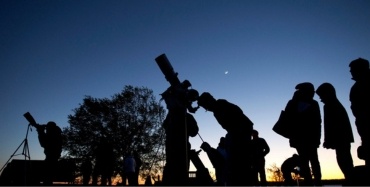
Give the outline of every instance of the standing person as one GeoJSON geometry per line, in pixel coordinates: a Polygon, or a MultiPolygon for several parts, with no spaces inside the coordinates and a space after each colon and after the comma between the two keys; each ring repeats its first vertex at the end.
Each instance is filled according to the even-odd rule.
{"type": "Polygon", "coordinates": [[[137,181],[137,177],[136,179],[135,174],[136,163],[134,158],[131,154],[127,154],[124,159],[124,177],[125,175],[123,182],[124,186],[126,183],[126,177],[128,180],[128,184],[129,186],[133,186],[136,185],[137,181]]]}
{"type": "Polygon", "coordinates": [[[111,178],[113,174],[114,166],[114,158],[113,147],[111,143],[105,138],[102,138],[102,139],[98,146],[96,150],[96,160],[94,169],[93,174],[93,178],[92,183],[93,185],[97,185],[97,179],[100,174],[101,176],[101,185],[111,185],[111,178]]]}
{"type": "Polygon", "coordinates": [[[224,99],[220,99],[216,100],[209,92],[203,92],[198,99],[198,105],[209,111],[211,111],[218,122],[227,132],[226,139],[226,150],[228,157],[226,161],[227,165],[227,185],[253,185],[252,176],[251,165],[250,152],[244,150],[250,150],[251,136],[253,125],[252,121],[249,119],[237,105],[231,103],[224,99]],[[243,172],[239,171],[242,169],[243,172]]]}
{"type": "Polygon", "coordinates": [[[136,167],[135,168],[135,184],[133,184],[137,186],[138,185],[139,175],[140,168],[142,164],[142,160],[141,160],[140,156],[137,151],[134,151],[133,156],[135,160],[136,167]]]}
{"type": "Polygon", "coordinates": [[[346,183],[350,184],[351,179],[351,175],[353,171],[353,160],[351,154],[351,144],[354,140],[351,126],[349,118],[347,112],[343,106],[337,98],[335,88],[329,83],[324,83],[318,87],[316,91],[324,105],[324,140],[323,147],[329,149],[334,149],[336,152],[337,162],[341,170],[345,177],[346,183]]]}
{"type": "Polygon", "coordinates": [[[369,166],[370,162],[370,76],[369,61],[362,58],[358,58],[358,59],[351,61],[349,65],[352,78],[355,82],[350,91],[350,95],[351,109],[353,114],[355,118],[355,122],[357,129],[359,135],[360,135],[362,143],[360,150],[364,150],[363,158],[365,162],[366,167],[370,170],[369,166]]]}
{"type": "Polygon", "coordinates": [[[179,135],[180,134],[177,130],[179,130],[177,126],[173,124],[171,125],[170,121],[173,116],[167,115],[165,120],[163,122],[163,128],[165,129],[166,135],[165,143],[166,147],[166,164],[164,168],[163,174],[163,178],[162,180],[164,185],[174,186],[182,185],[186,185],[188,181],[184,181],[183,177],[179,173],[185,172],[179,166],[179,162],[184,161],[183,159],[179,159],[179,153],[184,153],[181,156],[186,158],[186,169],[187,177],[189,171],[190,163],[190,159],[189,152],[191,148],[191,145],[189,141],[189,137],[194,137],[198,134],[199,130],[198,124],[193,115],[187,112],[185,115],[186,127],[186,131],[181,134],[186,135],[186,142],[185,151],[183,146],[178,146],[184,143],[177,140],[182,139],[179,135]],[[176,133],[173,132],[177,131],[176,133]]]}
{"type": "Polygon", "coordinates": [[[38,133],[38,137],[40,145],[44,148],[45,159],[44,163],[45,163],[44,177],[43,184],[46,185],[52,185],[53,181],[52,180],[56,171],[56,169],[58,165],[58,161],[61,155],[62,149],[62,136],[60,127],[57,126],[55,122],[51,121],[44,125],[34,125],[36,128],[38,133]]]}
{"type": "Polygon", "coordinates": [[[259,137],[259,134],[257,130],[253,130],[252,133],[252,166],[254,174],[256,184],[258,184],[258,173],[259,175],[260,180],[260,184],[261,186],[265,186],[267,185],[265,169],[265,157],[270,151],[270,149],[267,143],[264,138],[259,137]]]}
{"type": "MultiPolygon", "coordinates": [[[[182,146],[179,146],[178,142],[173,139],[179,139],[179,132],[174,133],[173,129],[178,127],[173,124],[171,125],[170,121],[173,116],[167,115],[162,125],[165,130],[166,136],[165,142],[166,154],[166,162],[163,173],[163,185],[167,186],[173,186],[186,185],[188,181],[186,179],[184,182],[182,175],[176,172],[183,172],[179,166],[179,164],[181,165],[184,163],[178,163],[184,160],[178,158],[178,154],[184,151],[182,146]]],[[[193,115],[187,112],[185,115],[185,132],[181,133],[185,136],[186,149],[184,153],[186,155],[180,155],[186,157],[186,169],[187,177],[189,172],[190,164],[190,159],[189,152],[191,149],[191,145],[189,141],[189,137],[194,137],[198,134],[199,130],[198,124],[193,115]]]]}
{"type": "Polygon", "coordinates": [[[89,184],[90,179],[92,171],[93,171],[92,164],[89,158],[87,156],[83,161],[81,165],[81,171],[83,179],[83,185],[86,186],[89,184]]]}
{"type": "Polygon", "coordinates": [[[290,124],[291,132],[289,139],[290,146],[296,149],[301,159],[301,176],[303,176],[305,185],[321,185],[321,169],[319,161],[318,156],[317,150],[320,144],[321,134],[321,118],[320,109],[317,101],[313,99],[315,92],[313,84],[308,82],[304,82],[296,85],[296,91],[292,99],[287,104],[285,111],[289,119],[290,124]],[[311,165],[313,174],[315,179],[313,184],[310,168],[310,163],[311,165]]]}

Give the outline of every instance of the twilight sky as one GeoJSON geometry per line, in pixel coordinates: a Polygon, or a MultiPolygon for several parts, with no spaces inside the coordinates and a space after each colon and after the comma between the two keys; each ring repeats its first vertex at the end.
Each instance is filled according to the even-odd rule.
{"type": "MultiPolygon", "coordinates": [[[[276,163],[279,167],[285,159],[295,153],[295,149],[289,147],[288,140],[278,135],[271,130],[281,111],[293,94],[295,85],[302,82],[312,82],[316,89],[321,83],[328,82],[332,83],[336,89],[338,98],[346,108],[351,120],[355,141],[352,145],[352,154],[355,165],[364,165],[363,161],[357,158],[356,149],[361,144],[350,108],[349,92],[353,83],[348,66],[349,62],[359,57],[370,59],[370,1],[364,0],[287,0],[283,1],[265,0],[184,0],[138,0],[134,1],[122,0],[82,0],[78,1],[66,0],[0,0],[0,71],[2,96],[0,98],[0,167],[2,167],[25,138],[28,123],[22,114],[29,111],[39,124],[54,120],[61,128],[69,126],[67,116],[73,113],[73,109],[78,107],[85,95],[100,98],[110,97],[122,90],[125,85],[151,88],[159,101],[160,95],[169,85],[154,59],[161,54],[166,54],[181,81],[187,79],[200,92],[210,92],[217,99],[222,98],[240,106],[244,112],[254,123],[254,127],[269,144],[271,151],[266,157],[266,167],[276,163]]],[[[226,134],[214,118],[212,113],[200,108],[195,115],[200,129],[199,134],[215,148],[220,137],[226,134]]],[[[335,151],[323,149],[321,145],[318,152],[324,179],[336,179],[344,177],[336,162],[335,151]]],[[[28,136],[31,159],[44,160],[44,155],[37,138],[37,133],[34,128],[28,136]]],[[[198,136],[190,139],[193,148],[200,149],[201,140],[198,136]]],[[[205,153],[201,152],[200,157],[209,169],[213,170],[205,153]]],[[[21,155],[12,158],[21,159],[25,158],[21,155]]]]}

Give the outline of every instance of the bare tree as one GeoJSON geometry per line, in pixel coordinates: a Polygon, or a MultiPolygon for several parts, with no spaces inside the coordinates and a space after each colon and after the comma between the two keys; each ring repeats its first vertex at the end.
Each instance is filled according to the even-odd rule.
{"type": "Polygon", "coordinates": [[[267,168],[267,172],[270,173],[270,177],[271,181],[278,182],[283,182],[284,178],[283,180],[283,175],[281,170],[280,167],[277,166],[276,163],[272,163],[274,164],[270,165],[270,168],[267,168]]]}
{"type": "MultiPolygon", "coordinates": [[[[270,177],[271,181],[276,182],[283,182],[284,180],[283,174],[280,167],[277,166],[276,163],[272,163],[274,164],[270,165],[270,168],[267,168],[267,172],[270,173],[270,177]]],[[[300,179],[301,178],[299,174],[299,169],[297,166],[292,173],[292,178],[293,180],[298,182],[300,179]]]]}

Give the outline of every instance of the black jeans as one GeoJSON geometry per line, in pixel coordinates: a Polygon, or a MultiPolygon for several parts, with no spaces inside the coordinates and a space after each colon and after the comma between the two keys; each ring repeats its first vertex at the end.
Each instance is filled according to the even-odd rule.
{"type": "Polygon", "coordinates": [[[321,176],[322,178],[320,164],[318,158],[317,147],[311,146],[310,147],[304,146],[297,146],[296,149],[300,157],[301,161],[301,174],[303,178],[304,176],[304,185],[306,185],[310,186],[315,185],[320,186],[321,184],[321,176]],[[313,183],[311,174],[310,169],[310,163],[312,168],[312,172],[314,176],[314,183],[313,183]]]}

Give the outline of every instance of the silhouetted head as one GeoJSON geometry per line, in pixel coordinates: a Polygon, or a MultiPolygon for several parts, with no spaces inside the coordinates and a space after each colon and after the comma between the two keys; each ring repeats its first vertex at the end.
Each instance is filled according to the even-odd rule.
{"type": "MultiPolygon", "coordinates": [[[[299,162],[299,155],[297,154],[293,154],[291,158],[296,162],[299,162]]],[[[298,165],[299,165],[299,164],[298,163],[298,165]]]]}
{"type": "Polygon", "coordinates": [[[215,102],[216,102],[216,100],[210,93],[206,92],[202,93],[198,99],[198,105],[202,107],[207,110],[212,111],[213,111],[213,107],[215,102]]]}
{"type": "Polygon", "coordinates": [[[356,81],[364,79],[369,73],[369,61],[365,59],[361,58],[359,58],[350,62],[349,67],[350,67],[350,71],[352,76],[352,79],[356,81]]]}
{"type": "Polygon", "coordinates": [[[47,128],[55,128],[57,126],[55,122],[51,121],[50,121],[46,124],[47,128]]]}
{"type": "Polygon", "coordinates": [[[356,59],[350,62],[349,66],[350,68],[361,69],[369,69],[369,61],[365,59],[361,58],[357,58],[359,59],[356,59]]]}
{"type": "Polygon", "coordinates": [[[317,88],[316,92],[317,94],[320,98],[323,103],[324,103],[331,99],[335,99],[336,97],[336,93],[335,89],[333,85],[329,83],[324,83],[322,84],[317,88]]]}
{"type": "Polygon", "coordinates": [[[305,100],[309,100],[313,99],[315,91],[314,88],[313,84],[309,82],[305,82],[303,83],[297,84],[295,88],[295,90],[296,88],[298,92],[301,98],[305,100]]]}
{"type": "Polygon", "coordinates": [[[59,134],[61,133],[61,129],[57,126],[55,122],[51,121],[49,121],[46,125],[46,133],[51,134],[59,134]]]}
{"type": "Polygon", "coordinates": [[[252,135],[253,139],[258,138],[259,133],[258,132],[257,130],[253,129],[252,131],[252,135]]]}

